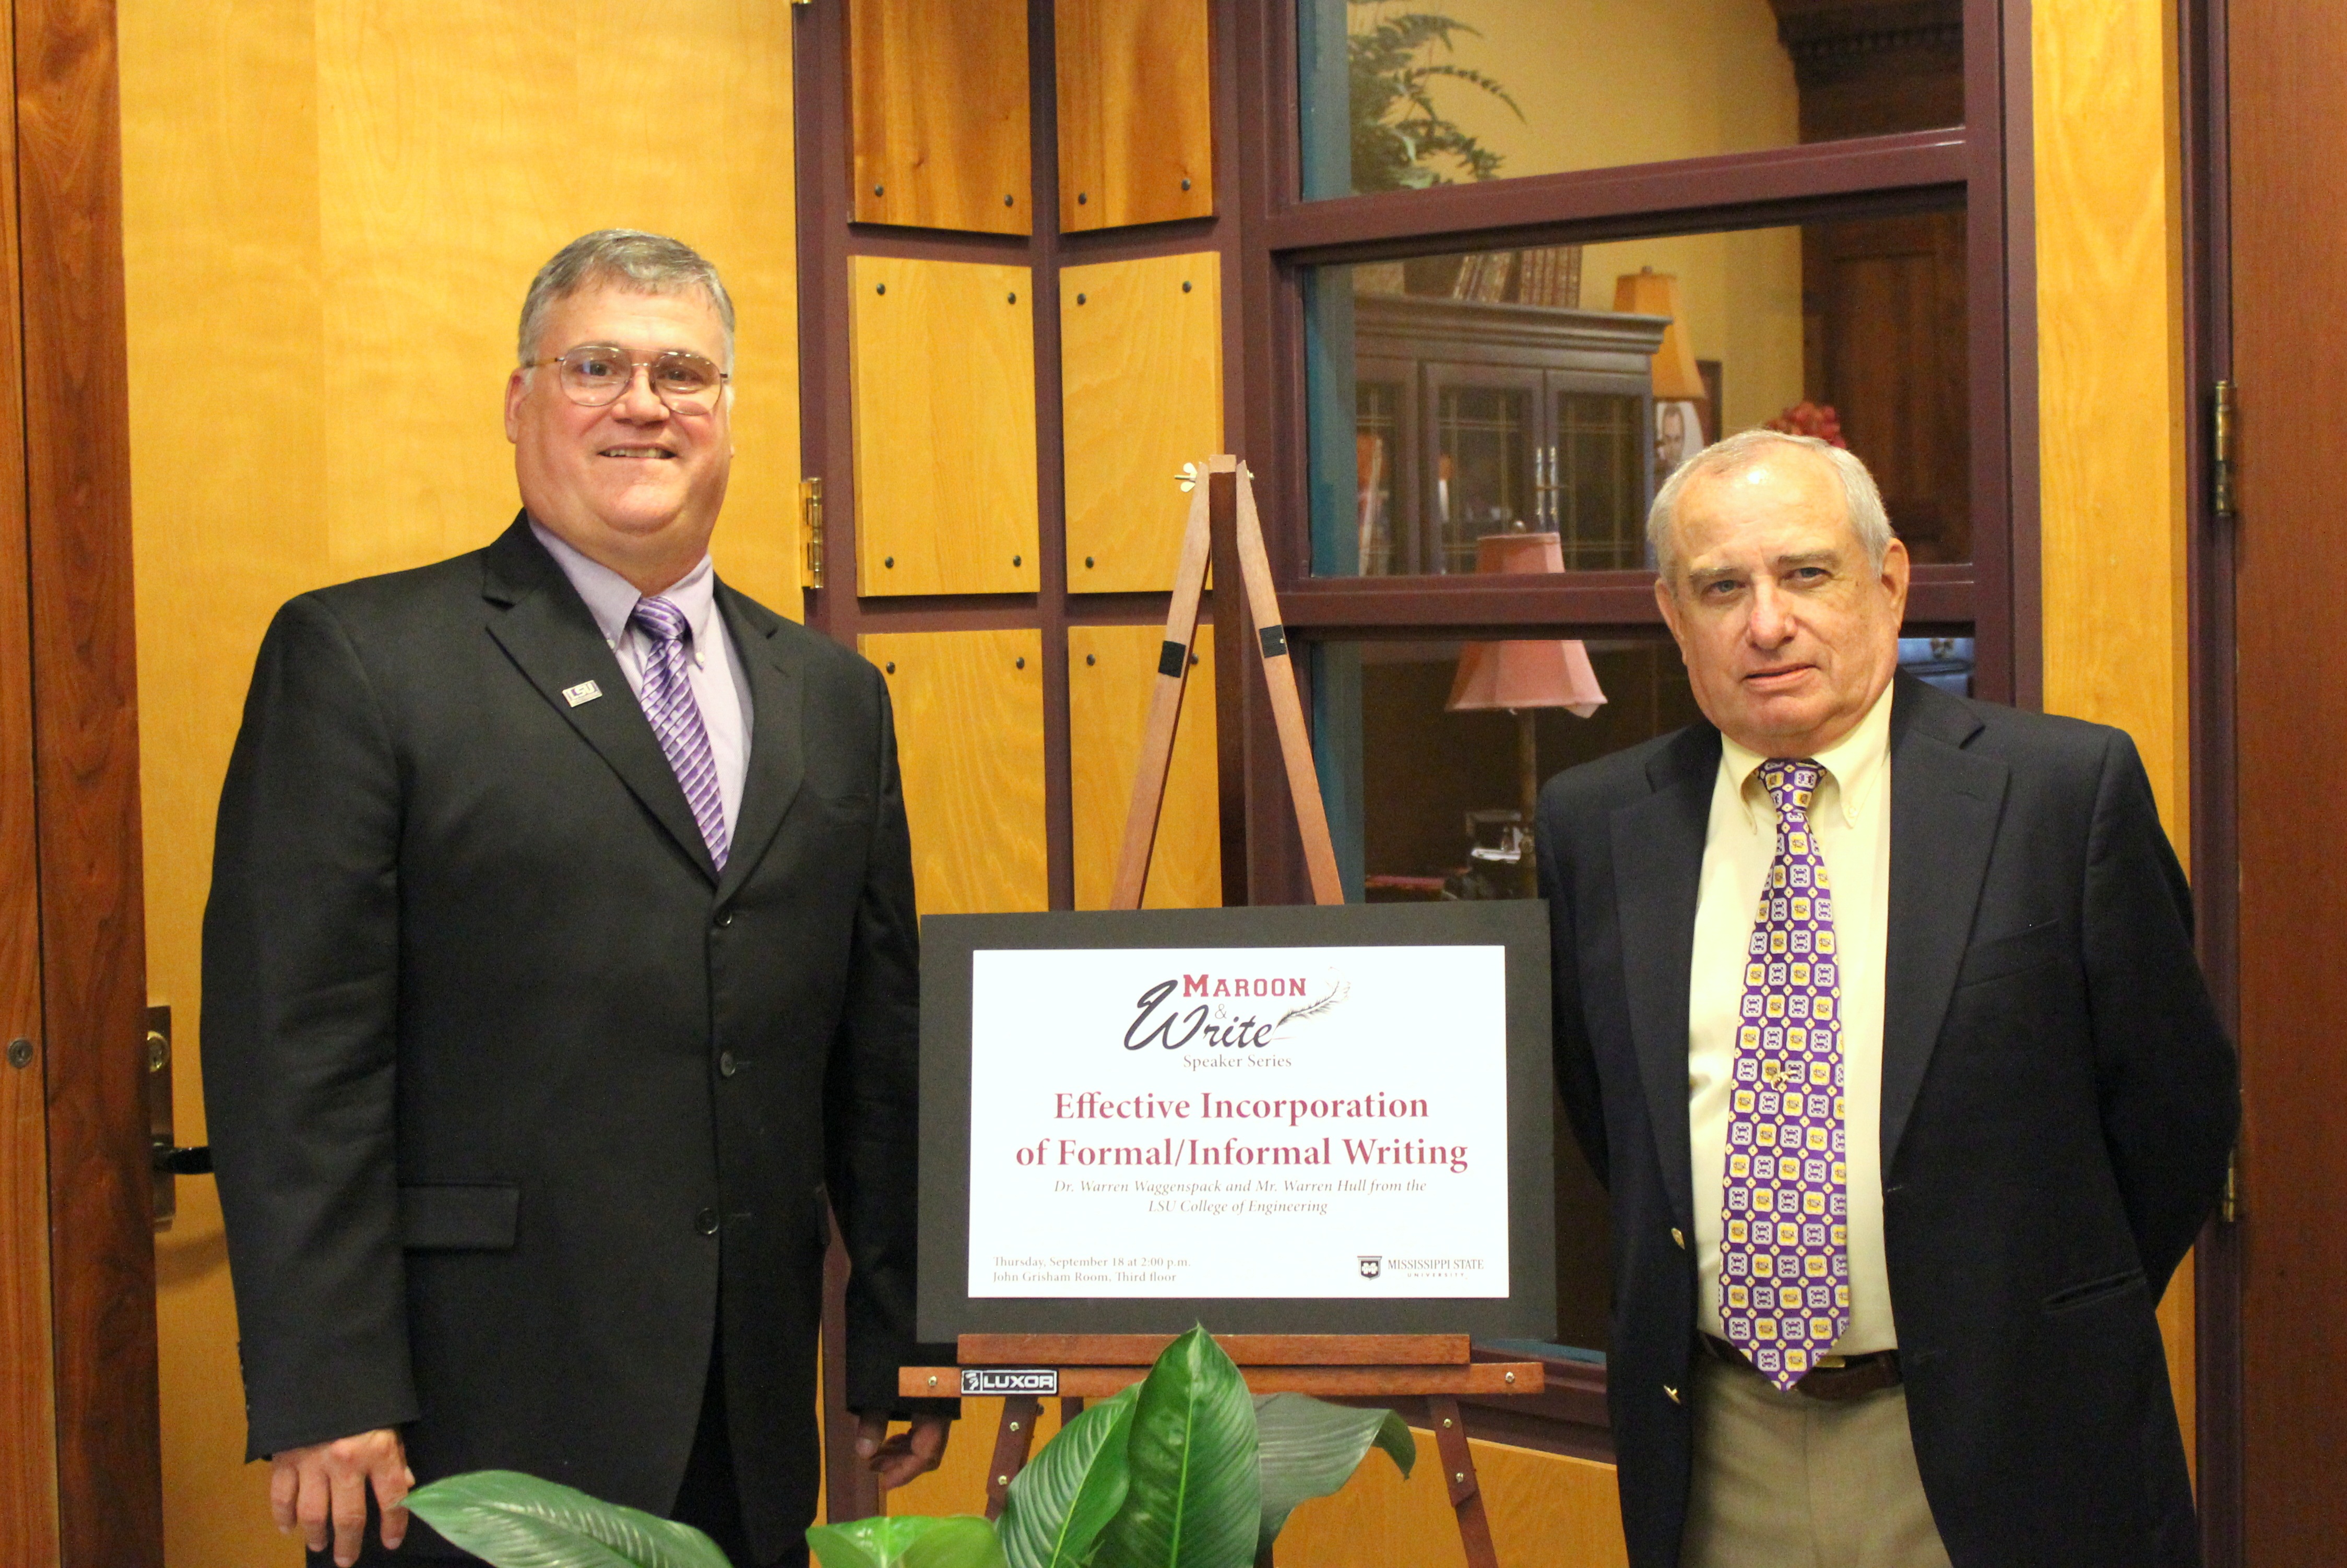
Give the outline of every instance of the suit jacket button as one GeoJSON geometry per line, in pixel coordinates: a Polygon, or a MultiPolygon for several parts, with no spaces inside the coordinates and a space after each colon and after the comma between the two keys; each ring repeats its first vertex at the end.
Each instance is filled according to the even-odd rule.
{"type": "Polygon", "coordinates": [[[719,1215],[714,1208],[704,1208],[696,1214],[694,1222],[696,1230],[702,1235],[714,1235],[720,1228],[719,1215]]]}
{"type": "Polygon", "coordinates": [[[1664,1385],[1664,1391],[1668,1399],[1676,1405],[1682,1402],[1679,1391],[1673,1386],[1664,1385]]]}
{"type": "Polygon", "coordinates": [[[729,909],[718,917],[715,922],[716,926],[721,928],[730,927],[733,924],[735,917],[734,912],[729,909]]]}
{"type": "Polygon", "coordinates": [[[733,1052],[728,1050],[721,1052],[718,1064],[721,1075],[729,1079],[734,1076],[739,1069],[739,1064],[733,1052]]]}

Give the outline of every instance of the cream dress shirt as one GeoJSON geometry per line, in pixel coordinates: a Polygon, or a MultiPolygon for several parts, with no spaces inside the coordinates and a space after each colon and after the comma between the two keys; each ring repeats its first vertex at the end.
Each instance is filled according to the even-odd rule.
{"type": "MultiPolygon", "coordinates": [[[[753,703],[738,652],[714,605],[713,564],[706,555],[690,573],[660,594],[684,613],[690,631],[686,651],[688,680],[710,741],[721,790],[722,806],[729,841],[736,830],[746,774],[753,703]]],[[[641,595],[626,579],[579,552],[532,519],[530,526],[585,602],[640,702],[650,639],[629,620],[641,595]]]]}
{"type": "MultiPolygon", "coordinates": [[[[1811,829],[1830,876],[1840,978],[1851,1311],[1834,1353],[1855,1356],[1897,1346],[1883,1249],[1880,1132],[1891,783],[1887,738],[1892,697],[1888,687],[1850,734],[1815,756],[1826,774],[1809,814],[1811,829]]],[[[1776,850],[1776,810],[1756,772],[1768,759],[1723,736],[1722,755],[1710,806],[1693,943],[1689,999],[1688,1098],[1698,1286],[1697,1327],[1724,1338],[1718,1299],[1729,1099],[1748,944],[1760,893],[1776,850]]]]}

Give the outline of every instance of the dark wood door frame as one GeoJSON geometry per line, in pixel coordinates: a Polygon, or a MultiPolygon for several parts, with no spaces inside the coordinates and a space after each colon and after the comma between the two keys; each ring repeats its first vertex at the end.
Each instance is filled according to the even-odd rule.
{"type": "MultiPolygon", "coordinates": [[[[2187,421],[2187,479],[2190,845],[2198,947],[2205,972],[2229,1033],[2239,1037],[2237,931],[2239,881],[2236,811],[2234,574],[2232,519],[2214,512],[2210,435],[2214,383],[2231,374],[2229,178],[2226,149],[2226,0],[2177,0],[2182,141],[2182,221],[2185,381],[2194,416],[2187,421]]],[[[2220,1216],[2204,1228],[2195,1252],[2197,1479],[2203,1551],[2209,1568],[2240,1568],[2242,1554],[2241,1263],[2239,1228],[2220,1216]]]]}
{"type": "Polygon", "coordinates": [[[160,1568],[163,1529],[145,1049],[145,979],[116,34],[112,0],[17,0],[14,7],[14,245],[6,260],[17,313],[2,354],[20,415],[21,466],[8,459],[21,490],[26,586],[39,940],[37,1065],[45,1091],[59,1558],[65,1568],[160,1568]]]}

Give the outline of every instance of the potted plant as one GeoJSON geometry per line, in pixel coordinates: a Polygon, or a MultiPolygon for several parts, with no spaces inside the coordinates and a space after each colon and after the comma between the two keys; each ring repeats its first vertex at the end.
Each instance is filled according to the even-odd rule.
{"type": "MultiPolygon", "coordinates": [[[[976,1516],[877,1518],[811,1527],[807,1537],[823,1568],[1232,1568],[1269,1562],[1272,1543],[1297,1503],[1337,1490],[1375,1447],[1384,1450],[1407,1476],[1417,1456],[1411,1433],[1393,1411],[1334,1406],[1296,1393],[1252,1397],[1236,1368],[1202,1327],[1169,1345],[1143,1381],[1092,1406],[1067,1425],[1013,1481],[999,1527],[976,1516]]],[[[699,1532],[517,1472],[484,1471],[446,1478],[411,1493],[407,1507],[446,1538],[498,1568],[730,1568],[721,1552],[699,1532]]]]}

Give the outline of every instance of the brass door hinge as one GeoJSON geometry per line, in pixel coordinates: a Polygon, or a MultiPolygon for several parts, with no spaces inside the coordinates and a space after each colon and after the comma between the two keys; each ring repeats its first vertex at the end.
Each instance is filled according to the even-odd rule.
{"type": "Polygon", "coordinates": [[[2235,484],[2235,457],[2236,384],[2229,379],[2219,381],[2214,384],[2211,413],[2210,461],[2212,511],[2220,518],[2230,518],[2236,514],[2235,484]]]}
{"type": "Polygon", "coordinates": [[[823,507],[823,480],[818,477],[803,478],[800,487],[800,526],[807,587],[819,589],[824,586],[825,566],[825,541],[823,507]]]}
{"type": "Polygon", "coordinates": [[[2238,1224],[2239,1216],[2239,1154],[2237,1147],[2229,1155],[2220,1203],[2219,1218],[2227,1225],[2238,1224]]]}

